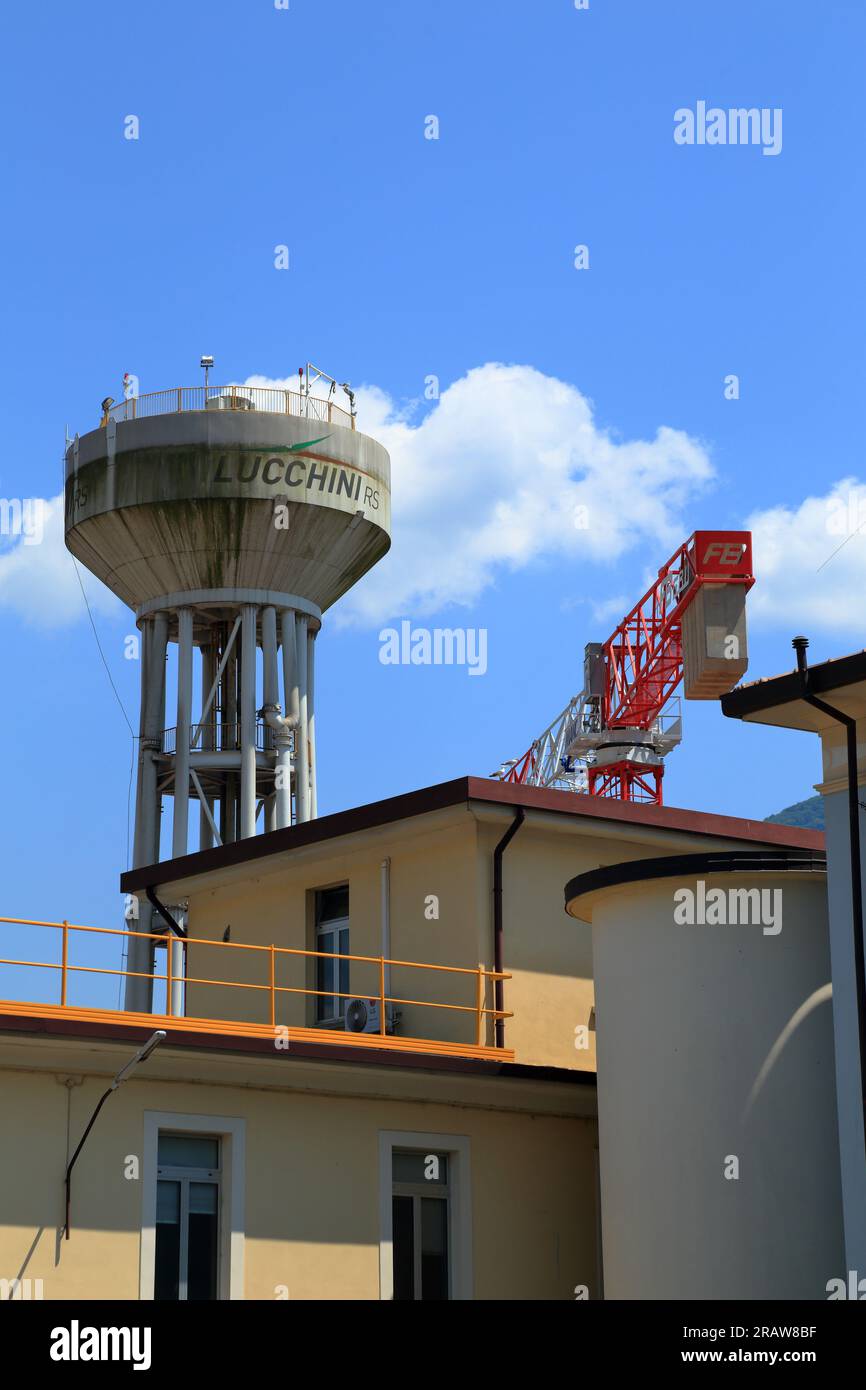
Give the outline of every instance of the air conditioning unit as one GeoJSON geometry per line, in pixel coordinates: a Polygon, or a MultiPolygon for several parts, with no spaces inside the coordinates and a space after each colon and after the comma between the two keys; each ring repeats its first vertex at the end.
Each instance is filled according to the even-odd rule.
{"type": "MultiPolygon", "coordinates": [[[[346,1032],[357,1033],[378,1033],[380,1029],[380,1005],[378,1000],[359,997],[347,1000],[344,1010],[344,1026],[346,1032]]],[[[393,1033],[396,1024],[399,1020],[399,1013],[390,1006],[386,1006],[386,1033],[393,1033]]]]}

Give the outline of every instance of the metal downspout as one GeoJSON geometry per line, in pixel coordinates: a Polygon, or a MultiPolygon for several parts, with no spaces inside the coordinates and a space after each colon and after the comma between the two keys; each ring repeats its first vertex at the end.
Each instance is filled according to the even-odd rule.
{"type": "MultiPolygon", "coordinates": [[[[383,968],[384,980],[384,992],[387,999],[391,994],[391,930],[390,907],[390,879],[391,861],[389,856],[381,860],[380,871],[380,906],[381,928],[381,952],[386,963],[383,968]]],[[[388,1016],[392,1013],[391,1005],[386,1003],[386,1024],[388,1016]]]]}
{"type": "MultiPolygon", "coordinates": [[[[494,971],[500,975],[503,971],[504,952],[502,863],[504,852],[526,818],[524,810],[521,806],[517,811],[514,820],[495,848],[493,859],[493,924],[494,971]]],[[[494,981],[494,1008],[499,1014],[504,1010],[504,986],[501,978],[494,981]]],[[[496,1016],[494,1027],[495,1046],[502,1049],[505,1045],[504,1030],[504,1018],[496,1016]]]]}
{"type": "Polygon", "coordinates": [[[174,934],[175,940],[166,942],[166,951],[172,953],[172,997],[167,1003],[173,1015],[179,1017],[185,1012],[186,949],[185,940],[188,934],[178,923],[165,905],[160,902],[151,886],[147,886],[145,891],[149,902],[167,924],[170,932],[174,934]]]}

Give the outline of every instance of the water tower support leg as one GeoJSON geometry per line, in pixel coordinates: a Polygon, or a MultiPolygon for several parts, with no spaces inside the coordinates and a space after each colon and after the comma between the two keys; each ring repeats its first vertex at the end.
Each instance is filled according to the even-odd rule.
{"type": "Polygon", "coordinates": [[[300,717],[296,735],[296,796],[297,818],[300,823],[310,820],[309,749],[308,703],[308,621],[305,614],[297,614],[297,649],[299,704],[300,717]]]}
{"type": "MultiPolygon", "coordinates": [[[[206,703],[214,682],[216,668],[215,649],[213,644],[209,642],[201,647],[201,719],[211,721],[201,732],[199,744],[203,751],[212,751],[214,741],[211,727],[214,717],[212,711],[205,712],[206,703]]],[[[200,814],[199,845],[200,849],[212,848],[214,841],[213,832],[211,826],[213,810],[212,797],[205,798],[203,791],[200,795],[200,814]]]]}
{"type": "MultiPolygon", "coordinates": [[[[283,678],[286,716],[297,719],[299,715],[299,692],[297,680],[296,627],[294,611],[286,609],[281,612],[281,640],[283,664],[283,678]]],[[[291,764],[289,747],[281,748],[278,766],[283,768],[282,785],[277,792],[277,819],[278,829],[291,825],[291,764]]]]}
{"type": "Polygon", "coordinates": [[[241,673],[241,799],[240,838],[249,838],[255,835],[256,823],[256,638],[257,607],[247,603],[243,609],[241,673]]]}
{"type": "MultiPolygon", "coordinates": [[[[222,746],[226,749],[234,749],[240,746],[238,737],[237,676],[237,646],[231,649],[224,671],[223,679],[224,683],[223,716],[224,729],[222,746]]],[[[237,839],[236,814],[238,774],[232,770],[225,775],[225,823],[221,825],[221,833],[224,844],[231,843],[237,839]]]]}
{"type": "MultiPolygon", "coordinates": [[[[134,865],[140,867],[156,862],[159,858],[160,802],[157,790],[157,766],[153,759],[153,749],[161,735],[164,716],[165,682],[165,661],[167,645],[167,618],[163,613],[144,621],[142,634],[140,745],[134,845],[134,865]]],[[[128,942],[127,968],[138,976],[126,976],[124,992],[125,1008],[131,1012],[152,1012],[153,943],[142,937],[129,937],[128,942]]],[[[146,933],[151,930],[152,908],[143,898],[139,903],[138,931],[146,933]]]]}
{"type": "Polygon", "coordinates": [[[193,683],[193,617],[191,608],[180,608],[178,612],[178,652],[176,736],[172,854],[174,858],[184,855],[188,847],[189,774],[189,765],[192,687],[193,683]]]}
{"type": "Polygon", "coordinates": [[[317,818],[317,774],[314,703],[315,673],[315,650],[316,632],[308,628],[308,730],[310,805],[309,811],[310,819],[317,818]]]}
{"type": "MultiPolygon", "coordinates": [[[[178,612],[178,644],[177,699],[172,856],[177,857],[186,854],[188,846],[191,716],[193,680],[193,616],[191,608],[180,608],[178,612]]],[[[182,941],[173,937],[166,942],[166,951],[171,952],[172,982],[170,1007],[174,1016],[182,1016],[184,997],[184,953],[182,941]]]]}

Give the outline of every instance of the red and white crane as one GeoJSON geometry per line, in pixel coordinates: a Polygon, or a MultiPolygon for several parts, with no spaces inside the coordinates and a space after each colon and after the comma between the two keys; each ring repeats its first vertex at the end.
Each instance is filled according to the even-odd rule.
{"type": "Polygon", "coordinates": [[[681,739],[680,701],[675,693],[682,679],[687,699],[715,699],[735,685],[748,667],[744,597],[753,583],[751,533],[743,531],[697,531],[685,542],[659,571],[657,580],[604,643],[588,643],[584,652],[584,687],[520,758],[506,764],[494,775],[506,782],[587,792],[592,795],[661,805],[664,757],[681,739]]]}

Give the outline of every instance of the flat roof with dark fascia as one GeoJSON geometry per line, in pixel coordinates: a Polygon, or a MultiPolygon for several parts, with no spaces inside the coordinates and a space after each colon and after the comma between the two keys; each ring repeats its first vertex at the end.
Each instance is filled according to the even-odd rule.
{"type": "Polygon", "coordinates": [[[824,835],[820,832],[747,819],[667,807],[629,803],[582,794],[503,783],[497,780],[467,776],[236,842],[130,870],[120,877],[121,892],[134,893],[229,867],[258,860],[351,833],[390,824],[433,811],[474,802],[555,813],[729,839],[811,849],[824,848],[824,835]]]}
{"type": "MultiPolygon", "coordinates": [[[[595,1088],[597,1075],[593,1072],[552,1066],[538,1066],[480,1058],[475,1059],[444,1055],[411,1053],[384,1049],[374,1051],[357,1046],[293,1040],[290,1048],[277,1052],[271,1039],[254,1038],[175,1030],[168,1027],[164,1046],[193,1052],[226,1053],[274,1059],[277,1065],[303,1061],[317,1061],[365,1066],[454,1073],[474,1077],[499,1077],[507,1079],[544,1081],[595,1088]]],[[[152,1035],[152,1028],[109,1021],[96,1022],[4,1014],[0,1005],[0,1036],[7,1034],[41,1035],[45,1037],[142,1044],[152,1035]]]]}
{"type": "MultiPolygon", "coordinates": [[[[816,730],[826,725],[829,721],[802,700],[801,678],[797,669],[782,674],[742,685],[721,697],[722,712],[726,717],[759,723],[767,723],[808,730],[816,730]]],[[[810,692],[819,697],[838,691],[854,699],[863,692],[855,692],[850,688],[866,683],[866,650],[808,666],[810,692]]]]}

